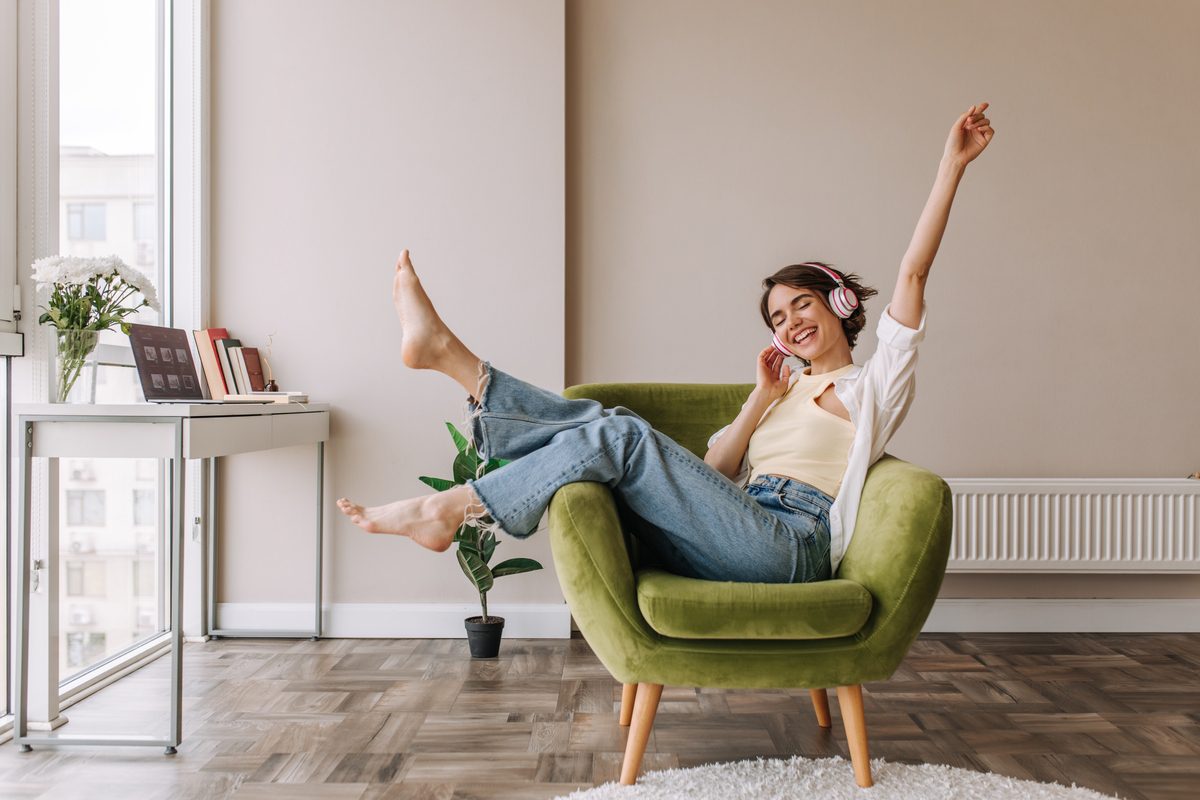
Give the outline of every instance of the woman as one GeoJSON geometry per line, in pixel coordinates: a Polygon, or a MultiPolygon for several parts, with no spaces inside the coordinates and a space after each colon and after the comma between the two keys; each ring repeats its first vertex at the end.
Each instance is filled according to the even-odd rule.
{"type": "Polygon", "coordinates": [[[456,528],[465,523],[523,538],[534,531],[555,491],[573,481],[600,481],[610,486],[622,508],[636,515],[635,533],[674,573],[707,579],[758,582],[805,582],[831,578],[852,536],[864,476],[905,416],[913,397],[917,345],[924,336],[924,287],[965,167],[987,147],[994,135],[982,104],[961,115],[952,126],[934,185],[900,269],[895,291],[878,324],[879,349],[861,367],[852,363],[851,350],[866,320],[861,301],[877,292],[817,261],[788,267],[765,280],[761,311],[777,342],[758,354],[756,386],[735,421],[713,435],[703,461],[624,407],[604,408],[593,400],[568,400],[512,377],[478,358],[444,325],[421,286],[405,249],[394,275],[393,298],[403,328],[402,361],[411,368],[438,370],[455,379],[469,395],[466,425],[482,457],[512,460],[507,466],[442,493],[367,508],[340,498],[338,508],[367,532],[404,535],[435,552],[450,548],[456,528]],[[793,377],[780,348],[806,362],[807,370],[793,377]]]}

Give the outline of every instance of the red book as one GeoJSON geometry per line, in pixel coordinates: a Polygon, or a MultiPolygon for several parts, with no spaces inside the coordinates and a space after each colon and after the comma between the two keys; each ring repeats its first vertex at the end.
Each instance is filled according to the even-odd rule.
{"type": "Polygon", "coordinates": [[[198,353],[202,363],[212,399],[223,399],[223,395],[231,392],[222,369],[216,342],[221,339],[230,339],[229,332],[224,328],[210,328],[194,332],[197,340],[198,353]]]}
{"type": "Polygon", "coordinates": [[[265,391],[266,385],[265,379],[258,350],[252,347],[243,347],[241,350],[250,384],[251,391],[265,391]]]}

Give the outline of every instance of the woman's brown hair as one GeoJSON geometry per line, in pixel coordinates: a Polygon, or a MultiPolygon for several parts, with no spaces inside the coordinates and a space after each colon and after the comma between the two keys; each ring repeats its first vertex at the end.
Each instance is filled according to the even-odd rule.
{"type": "Polygon", "coordinates": [[[769,294],[775,285],[784,285],[799,289],[813,289],[824,304],[829,307],[827,294],[838,286],[835,280],[813,264],[825,267],[841,277],[845,286],[853,291],[860,301],[858,307],[850,317],[841,320],[844,332],[850,348],[854,348],[858,335],[866,325],[864,301],[878,293],[876,289],[863,285],[858,275],[851,273],[843,273],[825,262],[814,261],[785,267],[763,281],[763,292],[760,303],[762,317],[768,328],[773,330],[768,305],[769,294]]]}

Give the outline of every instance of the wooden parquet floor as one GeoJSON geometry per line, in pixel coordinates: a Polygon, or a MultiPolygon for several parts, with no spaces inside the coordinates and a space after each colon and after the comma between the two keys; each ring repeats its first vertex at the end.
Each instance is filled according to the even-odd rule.
{"type": "MultiPolygon", "coordinates": [[[[346,798],[354,800],[445,800],[473,798],[547,798],[617,778],[625,732],[617,725],[620,691],[581,638],[568,641],[505,640],[498,660],[471,661],[462,640],[226,640],[185,647],[185,739],[174,758],[154,748],[41,748],[22,754],[10,743],[0,747],[0,797],[50,800],[174,798],[346,798]]],[[[872,756],[910,763],[939,763],[1035,780],[1073,783],[1132,800],[1200,799],[1200,635],[938,635],[922,635],[892,680],[863,687],[872,756]]],[[[847,755],[833,692],[833,732],[817,727],[806,691],[730,691],[666,688],[643,766],[647,770],[760,757],[847,755]]],[[[71,721],[62,732],[155,733],[165,726],[168,662],[163,658],[66,710],[71,721]]]]}

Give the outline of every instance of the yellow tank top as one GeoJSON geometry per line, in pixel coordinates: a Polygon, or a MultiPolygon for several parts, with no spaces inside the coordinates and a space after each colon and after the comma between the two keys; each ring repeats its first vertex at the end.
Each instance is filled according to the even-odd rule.
{"type": "Polygon", "coordinates": [[[763,417],[749,440],[748,455],[752,480],[763,474],[780,475],[807,483],[833,497],[837,496],[848,462],[848,453],[855,434],[854,424],[820,407],[816,400],[836,378],[852,368],[853,364],[816,376],[801,372],[784,395],[763,417]]]}

